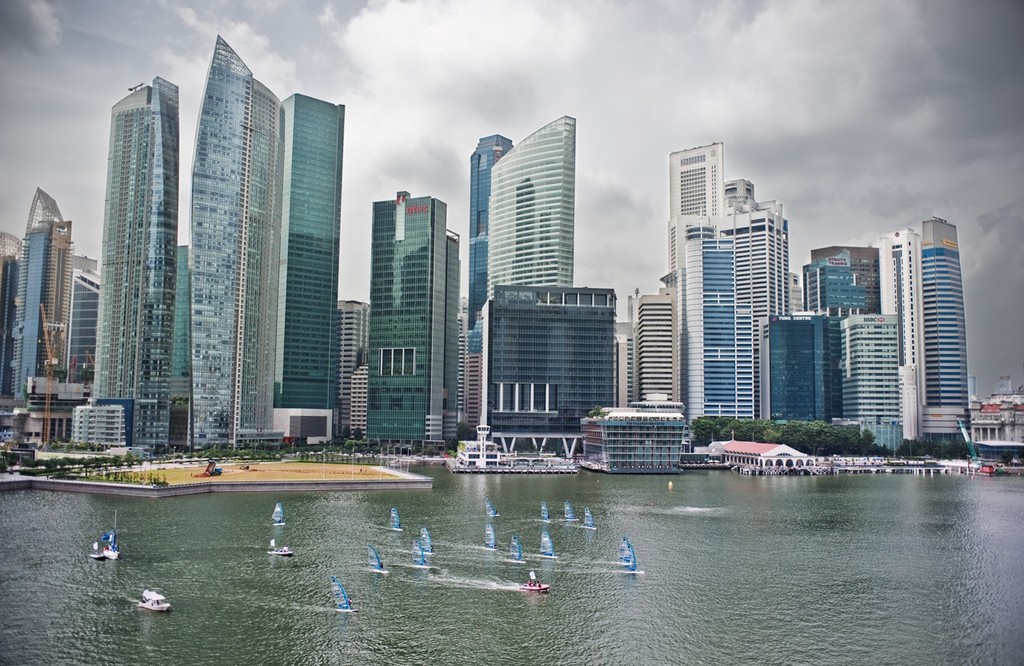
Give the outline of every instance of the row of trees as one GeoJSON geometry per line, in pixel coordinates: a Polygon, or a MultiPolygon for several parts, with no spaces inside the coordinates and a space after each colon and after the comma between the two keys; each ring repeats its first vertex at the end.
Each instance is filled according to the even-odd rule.
{"type": "Polygon", "coordinates": [[[874,434],[867,430],[861,430],[856,426],[831,424],[821,421],[790,421],[783,423],[766,420],[737,419],[726,417],[698,417],[692,424],[693,445],[705,446],[714,441],[734,440],[784,444],[808,455],[841,455],[862,456],[891,454],[889,450],[876,444],[874,434]]]}

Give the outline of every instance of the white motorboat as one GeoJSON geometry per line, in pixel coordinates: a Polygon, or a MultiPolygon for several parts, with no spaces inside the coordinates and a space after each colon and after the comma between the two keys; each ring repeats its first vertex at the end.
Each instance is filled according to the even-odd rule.
{"type": "Polygon", "coordinates": [[[163,595],[146,589],[143,593],[143,599],[137,604],[139,608],[160,612],[169,611],[171,606],[163,595]]]}

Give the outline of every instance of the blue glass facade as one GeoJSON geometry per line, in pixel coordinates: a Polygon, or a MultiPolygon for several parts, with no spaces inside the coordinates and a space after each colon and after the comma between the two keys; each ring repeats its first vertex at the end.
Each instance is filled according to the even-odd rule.
{"type": "Polygon", "coordinates": [[[956,226],[935,217],[922,223],[921,289],[923,320],[925,389],[926,404],[930,407],[968,408],[967,382],[967,355],[963,289],[956,226]]]}
{"type": "Polygon", "coordinates": [[[172,397],[187,398],[190,392],[191,358],[190,329],[190,283],[189,246],[177,246],[175,306],[171,368],[171,387],[172,397]]]}
{"type": "Polygon", "coordinates": [[[454,439],[457,417],[459,276],[458,237],[445,229],[447,204],[432,197],[413,198],[406,192],[399,192],[394,200],[374,202],[371,259],[368,379],[366,430],[370,439],[409,441],[434,441],[454,439]]]}
{"type": "Polygon", "coordinates": [[[865,286],[856,283],[855,275],[850,266],[850,256],[848,251],[844,250],[835,255],[806,264],[803,268],[804,300],[803,310],[830,316],[840,316],[865,313],[867,304],[867,290],[865,286]]]}
{"type": "Polygon", "coordinates": [[[832,376],[829,370],[829,338],[826,325],[827,319],[821,316],[794,315],[790,316],[773,316],[769,318],[767,353],[768,358],[770,411],[766,415],[772,420],[830,421],[833,415],[830,391],[832,376]]]}
{"type": "Polygon", "coordinates": [[[487,421],[496,437],[536,434],[553,435],[581,435],[581,418],[595,407],[614,404],[615,293],[611,289],[496,286],[486,314],[486,399],[487,421]]]}
{"type": "Polygon", "coordinates": [[[192,435],[195,445],[235,444],[241,431],[262,430],[272,423],[274,352],[276,329],[284,125],[281,103],[275,95],[255,79],[248,68],[222,38],[218,37],[208,76],[197,129],[192,189],[191,244],[192,435]]]}
{"type": "Polygon", "coordinates": [[[13,371],[14,349],[14,335],[16,323],[19,265],[19,259],[21,252],[21,241],[15,237],[4,232],[0,232],[0,396],[12,397],[14,393],[13,371]]]}
{"type": "Polygon", "coordinates": [[[177,86],[157,77],[151,86],[139,87],[112,108],[103,238],[102,275],[95,397],[130,400],[135,414],[126,414],[126,423],[131,423],[135,431],[126,435],[136,446],[161,448],[167,445],[170,413],[170,381],[174,323],[177,256],[179,144],[179,107],[177,86]]]}
{"type": "Polygon", "coordinates": [[[276,353],[274,406],[280,408],[333,409],[337,392],[338,339],[335,327],[341,212],[345,107],[302,95],[294,95],[284,100],[285,138],[280,276],[276,353]]]}
{"type": "Polygon", "coordinates": [[[94,378],[99,330],[101,285],[98,276],[91,272],[75,270],[73,278],[71,317],[68,338],[68,355],[69,381],[91,381],[90,376],[94,378]]]}
{"type": "Polygon", "coordinates": [[[476,149],[470,158],[470,187],[469,254],[469,311],[468,328],[474,329],[487,298],[488,276],[488,235],[489,203],[491,192],[491,170],[495,163],[514,146],[512,141],[498,134],[480,138],[476,149]]]}

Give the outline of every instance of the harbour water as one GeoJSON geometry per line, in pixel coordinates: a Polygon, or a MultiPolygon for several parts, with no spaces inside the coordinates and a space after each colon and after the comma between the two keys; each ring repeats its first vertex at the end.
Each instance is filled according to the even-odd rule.
{"type": "Polygon", "coordinates": [[[726,472],[693,472],[667,477],[453,475],[439,467],[414,470],[435,477],[434,490],[268,494],[215,494],[157,500],[25,491],[0,492],[0,664],[136,663],[192,664],[1016,664],[1024,653],[1024,479],[941,476],[744,477],[726,472]],[[122,560],[97,563],[86,556],[90,544],[112,523],[116,509],[122,560]],[[432,534],[431,569],[412,568],[410,544],[424,525],[432,534]],[[615,561],[622,536],[632,539],[643,574],[627,575],[615,561]],[[539,557],[541,500],[551,507],[550,532],[558,560],[539,557]],[[599,528],[593,532],[560,520],[564,500],[573,502],[578,516],[589,505],[599,528]],[[343,581],[359,613],[334,613],[329,576],[343,581]],[[173,606],[166,615],[136,609],[143,588],[158,590],[173,606]],[[496,505],[497,552],[483,549],[486,498],[496,505]],[[517,590],[532,569],[553,590],[546,596],[517,590]],[[381,577],[367,568],[366,544],[377,546],[390,573],[381,577]],[[521,537],[527,565],[509,563],[505,550],[513,533],[521,537]],[[271,537],[295,550],[294,558],[275,558],[265,553],[271,537]],[[278,498],[285,503],[286,526],[272,527],[271,512],[278,498]],[[391,506],[399,509],[404,532],[387,529],[391,506]]]}

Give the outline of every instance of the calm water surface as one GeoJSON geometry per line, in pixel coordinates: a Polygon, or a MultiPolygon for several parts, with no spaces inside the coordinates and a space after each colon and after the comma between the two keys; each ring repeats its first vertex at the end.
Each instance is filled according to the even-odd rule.
{"type": "Polygon", "coordinates": [[[23,491],[0,493],[0,664],[484,664],[1021,664],[1024,653],[1024,478],[970,479],[959,477],[855,476],[808,478],[743,477],[725,472],[694,472],[668,477],[615,477],[585,473],[572,477],[458,476],[427,467],[436,484],[431,491],[212,495],[152,500],[23,491]],[[116,510],[123,560],[94,563],[85,553],[112,521],[116,510]],[[412,567],[410,545],[422,525],[430,529],[435,551],[428,571],[412,567]],[[134,606],[146,586],[163,592],[174,608],[168,615],[145,612],[134,606]],[[559,560],[539,558],[541,499],[551,508],[550,531],[559,560]],[[334,613],[329,586],[331,574],[343,581],[360,613],[334,613]],[[615,560],[623,534],[633,541],[643,575],[626,575],[615,560]],[[563,500],[572,500],[579,517],[589,505],[599,528],[595,533],[561,521],[563,500]],[[496,504],[497,553],[482,549],[486,498],[496,504]],[[517,589],[531,569],[553,588],[549,595],[526,595],[517,589]],[[366,569],[366,544],[376,544],[391,574],[381,577],[366,569]],[[527,564],[512,564],[505,553],[512,533],[521,537],[527,564]],[[297,551],[292,559],[272,558],[264,553],[271,537],[297,551]],[[286,527],[272,528],[269,517],[277,498],[286,502],[286,527]],[[398,506],[405,532],[387,529],[389,507],[398,506]]]}

